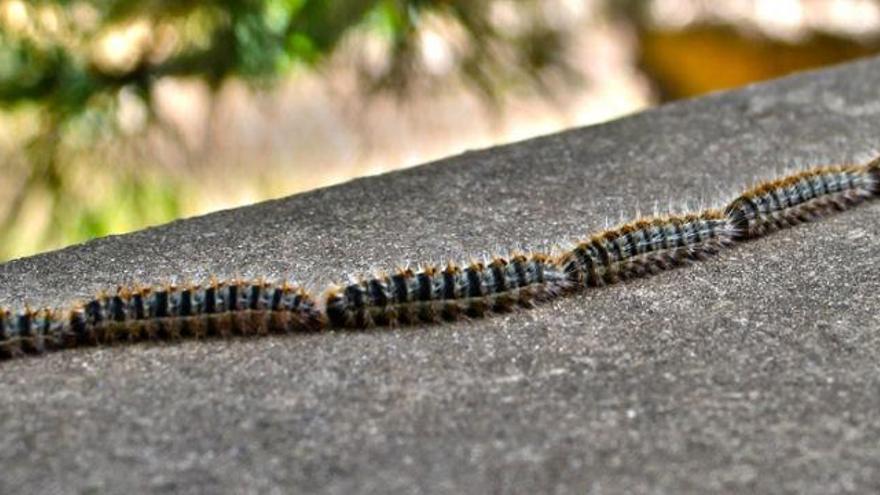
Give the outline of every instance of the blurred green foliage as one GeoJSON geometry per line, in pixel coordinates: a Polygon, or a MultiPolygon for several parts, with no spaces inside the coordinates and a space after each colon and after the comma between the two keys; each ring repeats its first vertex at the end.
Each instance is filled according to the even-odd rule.
{"type": "MultiPolygon", "coordinates": [[[[31,196],[42,195],[51,211],[52,224],[34,245],[56,245],[76,229],[74,239],[107,234],[116,223],[110,218],[124,208],[140,216],[134,225],[165,220],[180,213],[172,182],[163,185],[169,192],[157,192],[158,184],[148,174],[122,167],[112,172],[119,193],[108,194],[101,204],[83,204],[84,188],[77,180],[83,173],[68,166],[76,149],[115,139],[120,135],[115,115],[122,90],[142,100],[148,122],[156,122],[153,87],[165,77],[199,78],[216,90],[231,76],[266,87],[294,70],[316,67],[333,53],[350,31],[359,30],[381,37],[390,48],[381,70],[361,70],[364,88],[402,92],[419,69],[416,63],[419,25],[426,16],[439,16],[458,27],[466,45],[457,70],[491,103],[499,88],[523,82],[540,86],[545,69],[565,69],[562,34],[541,19],[541,0],[511,0],[512,8],[537,20],[518,30],[500,29],[490,21],[492,1],[482,0],[51,0],[19,1],[0,0],[0,110],[11,111],[27,106],[39,116],[25,142],[21,173],[8,175],[25,177],[0,217],[0,259],[14,254],[23,208],[31,196]],[[160,216],[137,204],[162,205],[160,216]]],[[[7,159],[6,169],[16,165],[7,159]]]]}

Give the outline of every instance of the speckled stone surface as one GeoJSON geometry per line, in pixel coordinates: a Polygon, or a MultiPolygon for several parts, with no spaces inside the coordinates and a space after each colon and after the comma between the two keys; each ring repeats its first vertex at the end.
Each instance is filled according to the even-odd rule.
{"type": "MultiPolygon", "coordinates": [[[[477,321],[358,333],[328,333],[247,340],[192,342],[78,350],[0,364],[0,493],[415,493],[660,493],[701,492],[796,493],[869,492],[880,488],[880,201],[739,247],[712,261],[562,299],[538,308],[477,321]]],[[[606,224],[658,208],[720,204],[750,183],[797,167],[867,158],[880,144],[880,62],[876,59],[669,106],[607,124],[454,157],[413,169],[98,241],[0,265],[0,304],[61,304],[125,282],[201,281],[210,275],[291,277],[319,288],[350,273],[411,261],[456,259],[511,248],[562,245],[606,224]]]]}

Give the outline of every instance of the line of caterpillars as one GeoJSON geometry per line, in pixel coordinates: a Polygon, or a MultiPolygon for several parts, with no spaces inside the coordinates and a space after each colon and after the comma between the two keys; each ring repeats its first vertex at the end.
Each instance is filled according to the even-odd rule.
{"type": "Polygon", "coordinates": [[[335,328],[362,328],[473,317],[530,305],[572,292],[661,271],[711,256],[730,245],[845,209],[880,195],[880,157],[866,164],[815,168],[760,184],[744,192],[723,209],[641,219],[597,233],[564,252],[554,255],[542,253],[518,254],[505,258],[497,257],[486,263],[475,262],[463,267],[453,264],[400,270],[329,289],[317,300],[299,286],[249,281],[213,281],[205,286],[118,289],[114,294],[102,294],[70,309],[0,310],[0,359],[76,347],[126,342],[287,333],[335,328]]]}

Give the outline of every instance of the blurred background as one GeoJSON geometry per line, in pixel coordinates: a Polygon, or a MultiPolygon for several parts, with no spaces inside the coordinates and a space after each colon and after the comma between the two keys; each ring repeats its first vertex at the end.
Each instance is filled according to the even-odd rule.
{"type": "Polygon", "coordinates": [[[0,261],[103,236],[289,194],[417,164],[459,152],[607,120],[661,103],[876,53],[880,48],[880,0],[0,0],[0,261]]]}

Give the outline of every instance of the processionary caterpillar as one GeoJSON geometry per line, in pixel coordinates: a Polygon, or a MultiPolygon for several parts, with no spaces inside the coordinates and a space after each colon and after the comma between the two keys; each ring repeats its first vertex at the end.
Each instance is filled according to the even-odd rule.
{"type": "Polygon", "coordinates": [[[0,309],[0,357],[11,357],[25,353],[35,354],[80,346],[149,340],[172,340],[177,338],[278,333],[322,328],[324,320],[312,297],[303,289],[286,284],[276,285],[260,282],[215,282],[204,287],[200,286],[120,289],[113,295],[103,294],[65,311],[46,309],[36,310],[27,309],[16,313],[0,309]]]}
{"type": "Polygon", "coordinates": [[[354,283],[342,288],[331,288],[325,295],[325,310],[331,325],[343,327],[363,327],[392,324],[399,322],[434,321],[441,319],[453,319],[461,315],[480,316],[489,311],[504,311],[516,305],[528,305],[533,301],[551,298],[568,288],[567,277],[558,261],[540,252],[529,255],[518,255],[508,258],[496,257],[487,264],[475,262],[463,268],[451,263],[444,268],[428,266],[416,271],[404,269],[389,277],[382,275],[354,283]]]}
{"type": "Polygon", "coordinates": [[[832,211],[842,211],[876,195],[878,191],[878,166],[879,158],[863,166],[834,166],[814,168],[778,179],[761,183],[745,192],[726,207],[725,214],[735,228],[738,238],[751,238],[817,218],[832,211]]]}
{"type": "Polygon", "coordinates": [[[451,263],[443,267],[431,265],[364,278],[344,286],[333,286],[317,299],[300,287],[256,281],[215,281],[204,286],[119,288],[114,294],[103,294],[68,309],[0,310],[0,359],[82,346],[138,341],[287,333],[337,328],[361,328],[482,316],[489,312],[503,311],[631,277],[643,276],[708,257],[737,243],[848,208],[880,194],[880,157],[866,164],[819,167],[761,183],[741,194],[722,209],[640,219],[594,234],[565,252],[519,254],[461,266],[451,263]]]}

